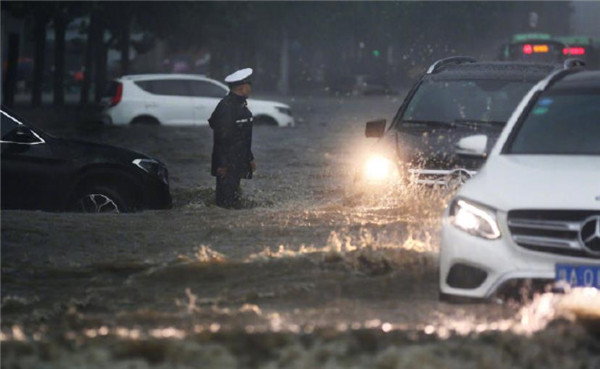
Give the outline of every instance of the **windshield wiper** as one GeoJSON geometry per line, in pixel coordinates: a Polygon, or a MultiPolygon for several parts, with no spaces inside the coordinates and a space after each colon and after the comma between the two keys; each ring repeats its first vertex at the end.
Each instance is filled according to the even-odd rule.
{"type": "Polygon", "coordinates": [[[454,120],[453,124],[472,127],[473,126],[485,125],[492,126],[503,126],[508,122],[504,121],[495,121],[487,120],[465,119],[456,119],[458,120],[454,120]]]}
{"type": "Polygon", "coordinates": [[[451,127],[452,123],[440,121],[428,120],[403,120],[399,122],[399,127],[406,128],[414,128],[437,127],[442,127],[446,128],[451,127]]]}

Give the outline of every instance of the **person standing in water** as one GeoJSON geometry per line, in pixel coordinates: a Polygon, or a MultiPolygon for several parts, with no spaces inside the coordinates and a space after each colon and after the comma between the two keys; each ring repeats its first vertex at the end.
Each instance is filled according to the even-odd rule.
{"type": "Polygon", "coordinates": [[[246,68],[237,71],[226,77],[225,81],[229,87],[230,91],[219,103],[209,119],[210,126],[213,130],[213,145],[211,169],[211,175],[216,177],[216,205],[225,208],[234,208],[238,209],[243,207],[240,184],[242,178],[251,179],[256,167],[251,149],[252,141],[253,116],[247,106],[247,99],[251,92],[251,76],[254,71],[250,68],[246,68]]]}

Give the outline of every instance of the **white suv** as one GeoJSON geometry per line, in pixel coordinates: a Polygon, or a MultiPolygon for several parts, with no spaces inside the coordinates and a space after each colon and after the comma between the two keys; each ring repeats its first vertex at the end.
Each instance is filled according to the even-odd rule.
{"type": "MultiPolygon", "coordinates": [[[[226,85],[215,80],[198,75],[174,74],[144,74],[123,76],[111,82],[103,102],[105,106],[101,119],[103,123],[119,125],[132,124],[196,125],[208,125],[208,119],[218,103],[229,91],[226,85]]],[[[271,101],[248,99],[248,106],[254,117],[255,124],[267,124],[287,127],[295,125],[290,107],[282,103],[271,101]]]]}
{"type": "MultiPolygon", "coordinates": [[[[442,228],[440,259],[440,298],[452,297],[488,298],[509,286],[517,286],[524,280],[543,283],[563,280],[574,286],[600,287],[600,71],[585,71],[572,69],[555,72],[539,83],[529,92],[512,115],[481,171],[461,188],[446,211],[442,228]]],[[[485,153],[485,135],[458,143],[464,153],[470,151],[472,155],[485,153]]]]}

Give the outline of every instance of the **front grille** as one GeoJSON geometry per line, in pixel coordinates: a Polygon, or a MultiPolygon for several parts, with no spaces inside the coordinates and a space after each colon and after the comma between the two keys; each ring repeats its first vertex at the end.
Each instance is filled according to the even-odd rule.
{"type": "Polygon", "coordinates": [[[590,258],[600,258],[600,252],[595,245],[597,241],[588,242],[586,247],[581,240],[581,234],[585,223],[589,229],[590,222],[586,223],[591,217],[600,216],[600,211],[540,210],[516,210],[508,212],[508,225],[513,241],[518,245],[524,248],[535,251],[570,256],[590,258]]]}
{"type": "Polygon", "coordinates": [[[448,186],[454,183],[463,184],[468,179],[475,175],[476,171],[469,170],[461,168],[448,170],[440,169],[410,169],[408,170],[411,182],[421,185],[429,185],[448,186]]]}

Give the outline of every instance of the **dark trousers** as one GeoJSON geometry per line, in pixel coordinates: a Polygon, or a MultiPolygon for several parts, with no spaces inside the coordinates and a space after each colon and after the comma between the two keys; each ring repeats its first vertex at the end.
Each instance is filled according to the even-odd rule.
{"type": "Polygon", "coordinates": [[[232,174],[228,173],[222,178],[217,175],[216,184],[216,202],[217,206],[225,208],[236,208],[241,206],[241,192],[240,185],[241,179],[239,176],[232,174]]]}

